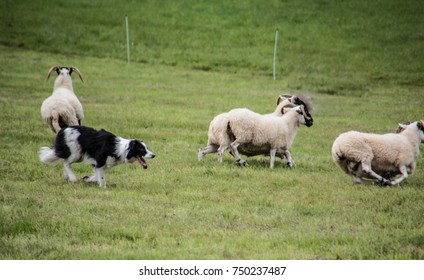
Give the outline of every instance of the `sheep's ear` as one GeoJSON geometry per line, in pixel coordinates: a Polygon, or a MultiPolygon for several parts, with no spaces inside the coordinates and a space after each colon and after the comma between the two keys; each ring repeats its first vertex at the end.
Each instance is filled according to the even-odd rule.
{"type": "Polygon", "coordinates": [[[417,125],[418,129],[424,131],[424,121],[421,121],[417,122],[417,125]]]}
{"type": "Polygon", "coordinates": [[[398,123],[398,127],[396,129],[395,133],[397,133],[397,134],[402,132],[405,128],[406,126],[401,123],[398,123]]]}
{"type": "Polygon", "coordinates": [[[398,123],[398,126],[401,128],[405,129],[407,125],[403,123],[398,123]]]}

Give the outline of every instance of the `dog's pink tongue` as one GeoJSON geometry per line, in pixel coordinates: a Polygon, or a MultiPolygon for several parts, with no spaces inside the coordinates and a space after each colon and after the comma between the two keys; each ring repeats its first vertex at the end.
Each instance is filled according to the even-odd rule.
{"type": "Polygon", "coordinates": [[[141,157],[137,157],[138,162],[141,164],[144,169],[147,169],[148,167],[146,161],[141,157]]]}

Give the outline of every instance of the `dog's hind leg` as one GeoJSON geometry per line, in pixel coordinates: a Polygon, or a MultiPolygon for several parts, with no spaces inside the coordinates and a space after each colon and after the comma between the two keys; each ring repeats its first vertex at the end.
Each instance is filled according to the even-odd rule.
{"type": "Polygon", "coordinates": [[[77,179],[71,168],[71,164],[66,160],[64,162],[64,172],[65,178],[72,182],[76,182],[77,180],[77,179]]]}
{"type": "Polygon", "coordinates": [[[105,176],[104,167],[96,167],[95,170],[95,176],[97,177],[97,181],[98,181],[100,187],[102,187],[106,188],[106,183],[105,176]]]}

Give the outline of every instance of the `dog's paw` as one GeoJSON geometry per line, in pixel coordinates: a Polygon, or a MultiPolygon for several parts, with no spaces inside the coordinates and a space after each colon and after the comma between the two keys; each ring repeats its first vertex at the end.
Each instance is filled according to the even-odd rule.
{"type": "Polygon", "coordinates": [[[85,176],[81,179],[85,182],[88,183],[97,182],[97,180],[92,176],[85,176]]]}

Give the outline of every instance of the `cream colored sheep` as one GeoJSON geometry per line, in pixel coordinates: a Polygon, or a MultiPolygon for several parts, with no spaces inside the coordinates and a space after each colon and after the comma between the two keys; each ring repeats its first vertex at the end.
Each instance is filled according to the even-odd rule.
{"type": "Polygon", "coordinates": [[[54,66],[48,72],[46,80],[48,80],[52,71],[56,71],[58,75],[55,81],[52,95],[43,101],[41,108],[41,114],[43,119],[49,126],[53,132],[58,133],[61,128],[76,125],[81,125],[81,121],[84,117],[83,109],[81,104],[74,92],[71,75],[73,71],[77,72],[82,82],[83,80],[80,71],[74,67],[64,67],[54,66]]]}
{"type": "Polygon", "coordinates": [[[347,174],[352,177],[353,181],[357,183],[379,183],[382,185],[394,185],[400,183],[409,176],[414,170],[416,166],[416,161],[419,155],[419,145],[424,142],[424,121],[418,121],[407,125],[403,125],[403,131],[397,134],[393,133],[385,134],[381,135],[377,134],[364,133],[353,131],[343,133],[337,137],[332,146],[332,157],[334,162],[347,174]]]}
{"type": "MultiPolygon", "coordinates": [[[[284,99],[289,96],[280,96],[277,102],[277,108],[273,114],[277,116],[283,115],[283,108],[290,103],[297,105],[303,105],[307,114],[311,113],[312,107],[309,101],[305,96],[293,95],[288,100],[284,99]],[[278,107],[280,102],[287,102],[280,107],[278,107]]],[[[256,146],[251,143],[244,143],[240,145],[239,144],[238,149],[239,153],[245,155],[249,157],[260,155],[270,155],[270,146],[264,145],[256,146]]],[[[285,153],[281,151],[277,150],[276,155],[281,158],[282,161],[285,157],[285,153]]]]}
{"type": "MultiPolygon", "coordinates": [[[[210,123],[208,131],[208,141],[207,146],[198,150],[198,160],[201,161],[205,155],[216,152],[218,153],[217,157],[219,162],[222,162],[224,153],[229,147],[232,141],[234,141],[230,134],[231,134],[228,130],[228,112],[217,115],[210,123]]],[[[299,98],[295,96],[289,95],[280,95],[277,100],[277,106],[273,113],[267,114],[268,115],[275,114],[273,115],[281,116],[283,112],[282,108],[290,103],[298,102],[299,98]]],[[[244,149],[240,152],[243,154],[244,149]]]]}
{"type": "MultiPolygon", "coordinates": [[[[270,168],[274,168],[275,156],[277,152],[282,153],[287,158],[289,168],[294,166],[289,150],[294,140],[300,125],[304,124],[309,127],[313,125],[313,118],[305,109],[303,105],[290,109],[286,107],[283,108],[284,112],[283,116],[267,115],[261,115],[246,109],[235,109],[230,111],[228,117],[229,121],[228,126],[231,133],[235,140],[230,145],[231,150],[235,158],[238,165],[246,165],[245,160],[241,159],[238,147],[243,144],[248,144],[257,147],[265,147],[261,150],[269,149],[270,153],[270,168]]],[[[289,104],[291,107],[296,105],[289,104]]]]}

